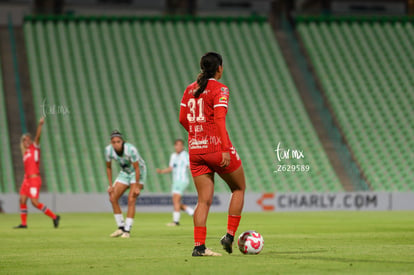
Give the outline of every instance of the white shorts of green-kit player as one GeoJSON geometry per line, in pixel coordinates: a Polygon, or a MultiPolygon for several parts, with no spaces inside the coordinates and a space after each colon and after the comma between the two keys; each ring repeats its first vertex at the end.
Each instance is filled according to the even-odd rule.
{"type": "Polygon", "coordinates": [[[185,190],[188,186],[189,185],[189,181],[174,181],[172,185],[172,193],[174,194],[178,194],[182,196],[185,190]]]}
{"type": "MultiPolygon", "coordinates": [[[[180,181],[174,180],[172,186],[172,195],[177,194],[181,196],[182,196],[185,190],[188,186],[189,185],[189,181],[180,181]]],[[[174,222],[166,224],[169,226],[175,226],[179,225],[180,218],[181,216],[180,211],[173,211],[173,221],[174,222]]],[[[194,213],[194,209],[188,206],[186,206],[185,211],[188,215],[192,216],[194,213]]]]}
{"type": "MultiPolygon", "coordinates": [[[[135,172],[129,173],[127,173],[123,171],[121,171],[115,180],[115,183],[119,182],[128,186],[130,186],[130,184],[132,184],[136,183],[135,172]]],[[[141,173],[140,174],[139,183],[144,185],[145,184],[146,176],[146,171],[144,170],[139,172],[141,173]]]]}

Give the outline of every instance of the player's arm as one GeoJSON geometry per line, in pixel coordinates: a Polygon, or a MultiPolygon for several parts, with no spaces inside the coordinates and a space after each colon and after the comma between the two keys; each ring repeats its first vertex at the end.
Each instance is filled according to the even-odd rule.
{"type": "Polygon", "coordinates": [[[106,162],[106,171],[109,184],[108,189],[108,193],[111,193],[112,191],[113,186],[112,185],[112,166],[110,161],[108,162],[106,162]]]}
{"type": "Polygon", "coordinates": [[[39,123],[36,131],[36,135],[34,141],[35,145],[38,146],[39,146],[40,142],[40,139],[42,127],[44,123],[45,118],[43,116],[39,121],[39,123]]]}
{"type": "Polygon", "coordinates": [[[226,129],[226,124],[225,119],[227,111],[227,108],[223,107],[216,107],[214,111],[214,121],[216,125],[219,137],[222,142],[221,144],[222,156],[222,160],[220,164],[221,167],[225,167],[229,165],[230,163],[230,155],[229,153],[230,149],[228,137],[226,129]]]}
{"type": "Polygon", "coordinates": [[[137,196],[140,194],[141,189],[143,189],[143,185],[139,183],[140,181],[140,173],[139,162],[137,161],[135,162],[132,163],[132,164],[135,170],[136,186],[135,190],[134,191],[137,196]]]}
{"type": "Polygon", "coordinates": [[[156,172],[160,174],[164,174],[172,172],[173,168],[172,167],[168,167],[163,169],[158,168],[157,167],[156,172]]]}
{"type": "Polygon", "coordinates": [[[132,163],[132,164],[135,170],[135,172],[136,182],[139,183],[140,175],[139,162],[137,161],[135,162],[132,163]]]}
{"type": "Polygon", "coordinates": [[[169,166],[167,168],[161,169],[157,168],[156,171],[156,172],[160,174],[164,174],[172,172],[174,163],[174,154],[171,154],[169,162],[169,166]]]}
{"type": "MultiPolygon", "coordinates": [[[[187,106],[185,102],[185,96],[183,96],[183,97],[180,104],[180,108],[179,121],[181,125],[185,128],[188,133],[189,130],[189,123],[187,117],[187,111],[186,113],[187,106]]],[[[185,95],[187,91],[187,89],[184,94],[185,95]]]]}
{"type": "Polygon", "coordinates": [[[181,125],[185,128],[188,133],[189,130],[189,125],[186,115],[186,107],[185,107],[182,105],[181,104],[180,110],[179,121],[181,125]]]}
{"type": "Polygon", "coordinates": [[[227,167],[230,163],[230,153],[229,155],[230,148],[230,144],[227,133],[226,126],[226,119],[228,104],[228,95],[229,97],[228,90],[225,92],[221,92],[215,97],[214,104],[214,122],[216,126],[217,131],[221,141],[222,141],[221,145],[222,155],[222,161],[220,164],[221,167],[227,167]]]}

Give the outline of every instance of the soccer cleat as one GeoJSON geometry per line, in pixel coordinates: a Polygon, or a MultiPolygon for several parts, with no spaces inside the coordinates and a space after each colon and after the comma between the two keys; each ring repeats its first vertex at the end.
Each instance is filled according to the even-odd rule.
{"type": "Polygon", "coordinates": [[[110,237],[118,237],[122,235],[123,235],[124,231],[122,229],[118,229],[115,231],[111,234],[110,233],[110,237]]]}
{"type": "Polygon", "coordinates": [[[181,224],[178,222],[170,222],[172,223],[168,223],[167,226],[172,227],[178,226],[181,224]]]}
{"type": "Polygon", "coordinates": [[[201,247],[203,248],[199,248],[195,247],[192,253],[192,256],[222,256],[222,254],[214,252],[210,249],[209,248],[205,248],[205,246],[201,247]]]}
{"type": "Polygon", "coordinates": [[[222,245],[224,250],[230,254],[231,254],[233,250],[232,247],[234,239],[234,237],[227,233],[227,234],[222,237],[220,242],[221,242],[222,245]]]}
{"type": "Polygon", "coordinates": [[[23,225],[21,224],[19,225],[14,227],[14,229],[26,229],[27,227],[27,225],[23,225]]]}
{"type": "Polygon", "coordinates": [[[54,220],[53,218],[53,222],[54,228],[58,228],[60,220],[60,216],[58,214],[54,220]]]}
{"type": "Polygon", "coordinates": [[[123,232],[122,236],[120,237],[123,238],[130,238],[130,233],[128,232],[123,232]]]}

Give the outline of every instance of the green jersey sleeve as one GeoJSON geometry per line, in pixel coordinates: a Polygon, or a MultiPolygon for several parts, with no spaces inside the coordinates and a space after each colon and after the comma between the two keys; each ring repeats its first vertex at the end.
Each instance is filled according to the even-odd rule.
{"type": "Polygon", "coordinates": [[[137,148],[131,145],[130,148],[131,163],[135,163],[135,162],[139,161],[140,157],[139,156],[138,150],[136,149],[137,148]]]}

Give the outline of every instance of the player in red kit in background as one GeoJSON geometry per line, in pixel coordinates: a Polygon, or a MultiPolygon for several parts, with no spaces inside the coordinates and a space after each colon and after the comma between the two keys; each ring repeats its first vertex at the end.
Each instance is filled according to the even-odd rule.
{"type": "Polygon", "coordinates": [[[206,223],[210,206],[212,202],[214,193],[214,172],[218,173],[228,185],[232,193],[228,213],[227,234],[222,237],[221,244],[228,253],[232,253],[234,239],[240,220],[244,202],[245,182],[244,170],[240,159],[229,138],[226,128],[225,118],[227,113],[229,97],[229,91],[227,87],[219,82],[223,72],[222,57],[218,53],[210,52],[202,56],[200,63],[201,71],[196,81],[188,86],[182,97],[179,120],[188,133],[188,139],[191,171],[198,194],[198,200],[193,219],[194,223],[194,241],[195,245],[192,256],[222,256],[205,247],[206,231],[206,223]]]}
{"type": "Polygon", "coordinates": [[[41,180],[39,167],[40,163],[40,140],[41,130],[44,123],[44,117],[42,117],[39,122],[37,129],[35,138],[33,143],[30,134],[24,134],[21,138],[21,148],[23,156],[24,168],[25,170],[24,179],[20,189],[20,198],[21,224],[14,228],[27,228],[27,200],[30,199],[34,207],[35,207],[42,211],[53,220],[54,227],[57,228],[59,224],[60,216],[56,215],[46,206],[38,201],[41,184],[41,180]]]}

